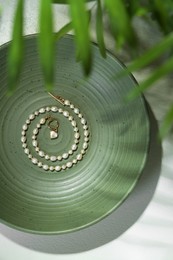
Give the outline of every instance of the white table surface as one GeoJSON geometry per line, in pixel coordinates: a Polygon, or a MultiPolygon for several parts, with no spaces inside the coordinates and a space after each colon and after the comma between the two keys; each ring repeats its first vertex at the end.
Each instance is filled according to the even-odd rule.
{"type": "MultiPolygon", "coordinates": [[[[169,135],[163,142],[163,150],[161,176],[159,169],[159,161],[157,165],[159,158],[159,148],[154,137],[152,152],[150,161],[139,183],[127,200],[118,210],[117,213],[111,216],[96,226],[88,230],[62,237],[44,238],[38,236],[33,237],[11,229],[0,223],[0,260],[15,260],[20,259],[31,260],[80,260],[108,260],[127,260],[125,259],[151,260],[155,259],[160,260],[173,260],[173,136],[169,135]],[[92,247],[92,239],[96,239],[92,247]]],[[[171,84],[169,79],[161,81],[158,85],[161,95],[155,88],[146,95],[147,99],[154,111],[156,118],[161,121],[165,112],[165,103],[168,104],[167,100],[173,99],[169,97],[173,91],[170,87],[171,84]]],[[[2,8],[2,14],[0,20],[0,45],[10,40],[12,20],[14,12],[16,0],[0,0],[0,5],[2,8]]],[[[25,12],[25,34],[29,34],[37,32],[37,24],[38,6],[35,0],[27,1],[25,12]]],[[[56,29],[61,28],[64,23],[68,21],[68,13],[66,7],[62,5],[55,8],[56,17],[55,21],[56,29]]],[[[145,72],[141,74],[136,74],[136,78],[140,81],[145,76],[145,72]]]]}

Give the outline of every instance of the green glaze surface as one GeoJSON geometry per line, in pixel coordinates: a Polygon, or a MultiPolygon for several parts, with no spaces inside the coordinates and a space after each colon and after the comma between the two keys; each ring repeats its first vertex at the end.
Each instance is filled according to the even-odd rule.
{"type": "MultiPolygon", "coordinates": [[[[75,62],[75,48],[72,36],[66,36],[57,43],[56,74],[54,93],[68,99],[79,108],[88,122],[90,133],[90,144],[86,154],[81,162],[66,171],[58,172],[47,172],[33,165],[24,153],[20,140],[22,126],[29,114],[41,107],[49,105],[62,106],[49,96],[45,89],[42,75],[39,64],[36,41],[36,36],[25,37],[26,52],[24,65],[19,85],[14,95],[10,97],[6,96],[7,86],[6,57],[9,44],[0,47],[0,85],[1,89],[0,96],[0,218],[3,223],[24,231],[37,233],[52,234],[64,233],[80,229],[95,223],[105,217],[118,207],[133,189],[141,173],[146,161],[149,141],[149,123],[144,101],[141,97],[130,103],[125,102],[124,96],[137,85],[131,75],[114,81],[113,76],[124,68],[116,58],[108,52],[106,61],[102,59],[97,46],[93,44],[93,70],[89,78],[84,77],[80,64],[75,62]]],[[[42,131],[39,136],[42,147],[53,152],[65,150],[71,140],[72,132],[67,119],[59,118],[61,126],[60,136],[50,144],[47,131],[42,131]]]]}

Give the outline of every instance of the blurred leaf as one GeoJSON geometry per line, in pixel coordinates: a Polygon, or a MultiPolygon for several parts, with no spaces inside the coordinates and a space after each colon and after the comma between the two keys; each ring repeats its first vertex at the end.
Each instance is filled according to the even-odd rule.
{"type": "Polygon", "coordinates": [[[68,0],[68,1],[70,5],[70,12],[73,26],[75,34],[77,60],[81,60],[82,62],[85,74],[88,75],[91,69],[91,48],[89,31],[89,27],[88,23],[89,19],[88,13],[85,7],[85,0],[68,0]]]}
{"type": "MultiPolygon", "coordinates": [[[[52,3],[63,4],[67,4],[68,2],[68,0],[52,0],[52,3]]],[[[86,2],[91,2],[96,0],[89,0],[86,2]]]]}
{"type": "Polygon", "coordinates": [[[66,34],[73,29],[72,22],[67,23],[65,26],[64,26],[57,32],[55,34],[55,40],[59,40],[61,38],[66,34]]]}
{"type": "Polygon", "coordinates": [[[128,98],[130,100],[135,98],[142,92],[148,88],[154,83],[160,79],[161,78],[165,76],[169,73],[173,71],[173,57],[167,61],[160,67],[153,72],[151,76],[150,76],[142,83],[139,86],[129,93],[128,98]]]}
{"type": "Polygon", "coordinates": [[[112,28],[115,39],[116,37],[118,47],[122,47],[125,42],[127,42],[131,45],[134,45],[135,41],[135,38],[133,30],[131,24],[130,18],[128,14],[124,4],[122,0],[115,0],[117,1],[111,0],[105,0],[105,5],[108,11],[112,28]]]}
{"type": "Polygon", "coordinates": [[[151,1],[150,4],[152,7],[152,12],[160,25],[164,32],[167,33],[169,31],[168,26],[168,11],[165,4],[166,1],[158,0],[153,0],[155,1],[151,1]]]}
{"type": "MultiPolygon", "coordinates": [[[[62,27],[59,31],[55,33],[55,39],[56,41],[63,37],[64,35],[68,33],[73,29],[73,25],[72,22],[70,22],[68,23],[62,27]]],[[[90,11],[86,11],[88,12],[88,17],[90,22],[91,16],[91,11],[89,10],[90,11]]]]}
{"type": "Polygon", "coordinates": [[[129,0],[131,1],[127,0],[124,0],[124,4],[128,13],[131,19],[132,18],[133,18],[139,8],[141,8],[141,4],[139,0],[129,0]]]}
{"type": "Polygon", "coordinates": [[[173,103],[165,117],[163,122],[159,130],[160,130],[159,133],[161,138],[163,138],[167,135],[173,124],[173,103]]]}
{"type": "Polygon", "coordinates": [[[68,2],[68,0],[52,0],[52,3],[56,3],[59,4],[59,3],[63,4],[68,2]]]}
{"type": "Polygon", "coordinates": [[[158,43],[146,52],[141,56],[132,62],[128,67],[128,71],[130,71],[131,72],[142,68],[154,61],[155,59],[164,54],[164,52],[169,51],[167,50],[173,47],[173,33],[171,33],[158,43]]]}
{"type": "Polygon", "coordinates": [[[18,0],[17,6],[14,18],[14,24],[12,34],[12,41],[10,45],[10,49],[9,49],[7,65],[8,67],[8,94],[11,95],[14,91],[16,89],[20,74],[22,66],[24,50],[23,30],[23,13],[24,1],[22,0],[18,0]]]}
{"type": "Polygon", "coordinates": [[[103,24],[102,17],[103,13],[102,15],[102,10],[101,1],[99,0],[97,0],[97,5],[96,22],[96,28],[97,40],[100,52],[103,57],[106,58],[106,53],[104,40],[104,36],[103,31],[104,33],[103,24]]]}
{"type": "Polygon", "coordinates": [[[53,18],[52,7],[51,5],[52,1],[50,0],[41,0],[40,5],[40,20],[39,18],[40,24],[40,31],[38,39],[39,46],[40,58],[41,64],[46,85],[46,89],[49,91],[52,90],[54,81],[54,72],[55,52],[55,36],[53,32],[53,18]]]}
{"type": "Polygon", "coordinates": [[[145,8],[141,8],[143,7],[139,8],[138,11],[137,9],[135,15],[138,16],[144,16],[148,14],[148,10],[145,8]]]}

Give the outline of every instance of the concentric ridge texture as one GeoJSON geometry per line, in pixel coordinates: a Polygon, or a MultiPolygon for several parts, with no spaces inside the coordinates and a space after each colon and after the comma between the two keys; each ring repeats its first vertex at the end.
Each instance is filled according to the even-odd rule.
{"type": "MultiPolygon", "coordinates": [[[[9,44],[2,46],[0,52],[0,84],[1,88],[0,97],[0,218],[2,222],[13,227],[27,232],[55,234],[73,231],[93,224],[105,217],[120,205],[132,190],[138,179],[146,162],[149,139],[149,128],[148,117],[142,96],[130,103],[125,102],[125,97],[132,88],[136,87],[136,83],[130,75],[115,81],[114,75],[125,68],[109,52],[105,61],[101,58],[96,44],[92,46],[94,55],[93,70],[89,78],[84,78],[80,64],[76,63],[74,41],[72,36],[66,36],[57,43],[56,74],[54,93],[68,99],[80,109],[88,122],[90,130],[90,144],[86,155],[80,163],[66,171],[60,173],[46,172],[33,165],[24,153],[21,144],[21,128],[24,121],[31,112],[36,110],[40,107],[57,105],[56,100],[51,99],[45,89],[38,58],[36,36],[25,37],[26,52],[25,61],[19,85],[14,95],[10,97],[6,96],[7,86],[6,57],[9,44]]],[[[64,149],[73,139],[73,132],[66,121],[61,118],[62,131],[59,138],[51,143],[46,132],[42,131],[39,136],[42,142],[42,148],[53,152],[57,151],[57,147],[62,154],[64,149]]]]}

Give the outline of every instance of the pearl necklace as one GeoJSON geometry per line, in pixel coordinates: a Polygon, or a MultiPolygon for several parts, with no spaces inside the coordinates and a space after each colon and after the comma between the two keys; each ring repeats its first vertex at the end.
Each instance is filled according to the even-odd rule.
{"type": "Polygon", "coordinates": [[[31,114],[29,116],[22,127],[21,138],[22,145],[25,154],[26,154],[33,164],[46,171],[55,171],[57,172],[68,169],[75,165],[82,160],[88,148],[89,136],[89,132],[87,122],[86,120],[80,112],[78,108],[77,108],[68,100],[66,100],[59,96],[55,96],[49,92],[50,95],[54,98],[61,104],[71,109],[71,110],[78,119],[78,120],[82,126],[83,131],[84,132],[80,133],[77,122],[68,110],[63,110],[61,107],[53,106],[42,107],[35,111],[31,114]],[[58,132],[59,124],[58,119],[54,117],[49,114],[42,118],[37,121],[36,125],[32,133],[30,140],[37,156],[34,156],[30,151],[28,143],[27,132],[31,124],[33,124],[37,117],[46,113],[50,113],[50,112],[54,114],[58,113],[63,115],[69,122],[73,128],[74,135],[74,139],[73,143],[68,151],[64,151],[63,154],[50,155],[41,149],[39,146],[37,138],[42,127],[46,127],[47,126],[50,130],[50,139],[54,139],[58,138],[58,132]],[[45,161],[50,161],[56,165],[50,165],[39,160],[38,157],[47,160],[45,161]],[[83,143],[81,145],[82,149],[78,152],[81,139],[83,139],[83,143]],[[68,162],[69,157],[74,157],[69,161],[68,162]],[[58,161],[58,164],[55,163],[58,161]]]}

